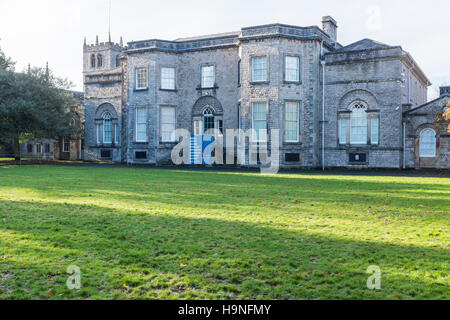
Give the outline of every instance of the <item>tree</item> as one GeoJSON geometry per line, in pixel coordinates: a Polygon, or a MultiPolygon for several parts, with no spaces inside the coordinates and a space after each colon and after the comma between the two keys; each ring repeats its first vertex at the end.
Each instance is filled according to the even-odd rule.
{"type": "Polygon", "coordinates": [[[14,71],[15,62],[10,58],[6,56],[0,47],[0,69],[14,71]]]}
{"type": "Polygon", "coordinates": [[[66,80],[54,77],[49,68],[34,68],[25,73],[15,73],[10,70],[0,69],[0,140],[6,142],[13,143],[15,160],[20,160],[20,143],[36,139],[64,137],[74,137],[80,134],[79,122],[73,121],[76,105],[73,95],[68,90],[70,83],[66,80]]]}

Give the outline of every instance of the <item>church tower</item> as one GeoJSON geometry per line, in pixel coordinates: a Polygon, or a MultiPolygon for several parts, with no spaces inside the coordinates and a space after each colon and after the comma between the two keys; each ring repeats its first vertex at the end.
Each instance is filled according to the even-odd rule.
{"type": "Polygon", "coordinates": [[[124,66],[122,65],[124,49],[122,39],[119,44],[112,42],[110,36],[108,42],[100,42],[97,35],[95,43],[89,45],[84,40],[83,51],[83,76],[85,101],[85,160],[100,160],[121,162],[123,158],[122,152],[123,152],[126,139],[123,135],[125,125],[123,121],[124,117],[123,102],[123,92],[124,66]]]}
{"type": "Polygon", "coordinates": [[[119,43],[119,44],[111,42],[111,41],[99,43],[98,37],[97,35],[95,44],[87,45],[85,40],[83,47],[83,69],[84,73],[107,71],[113,69],[117,68],[121,66],[121,59],[120,59],[123,49],[123,44],[119,43]]]}

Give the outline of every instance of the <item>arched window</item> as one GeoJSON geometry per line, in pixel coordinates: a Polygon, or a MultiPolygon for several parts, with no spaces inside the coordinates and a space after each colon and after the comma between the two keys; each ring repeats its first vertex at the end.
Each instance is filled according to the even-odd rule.
{"type": "Polygon", "coordinates": [[[367,132],[367,107],[364,103],[360,102],[355,102],[352,107],[352,111],[350,120],[351,124],[350,133],[350,144],[367,144],[368,139],[367,132]]]}
{"type": "Polygon", "coordinates": [[[110,113],[106,113],[103,118],[103,130],[104,128],[103,136],[104,140],[103,142],[107,144],[111,144],[112,142],[112,117],[110,113]]]}
{"type": "Polygon", "coordinates": [[[121,65],[121,58],[119,53],[117,56],[116,54],[116,67],[120,67],[121,65]]]}
{"type": "Polygon", "coordinates": [[[96,64],[96,59],[94,54],[92,54],[91,57],[90,61],[91,67],[91,68],[95,68],[96,64]]]}
{"type": "Polygon", "coordinates": [[[98,54],[97,59],[97,67],[102,67],[103,63],[103,56],[100,54],[98,54]]]}
{"type": "Polygon", "coordinates": [[[419,151],[420,157],[428,158],[432,158],[436,157],[436,134],[434,130],[432,129],[425,129],[420,133],[419,146],[419,151]]]}
{"type": "Polygon", "coordinates": [[[210,107],[207,107],[203,112],[203,119],[204,131],[203,131],[205,134],[208,130],[216,128],[215,127],[215,122],[214,113],[214,109],[210,107]]]}

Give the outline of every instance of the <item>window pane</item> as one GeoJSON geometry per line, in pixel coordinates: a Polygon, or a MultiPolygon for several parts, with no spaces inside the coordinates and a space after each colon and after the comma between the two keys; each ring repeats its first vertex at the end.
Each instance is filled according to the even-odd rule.
{"type": "Polygon", "coordinates": [[[359,107],[355,107],[352,112],[351,117],[351,126],[350,139],[350,143],[355,144],[367,144],[367,114],[364,109],[359,107]]]}
{"type": "Polygon", "coordinates": [[[214,116],[204,116],[203,120],[204,126],[204,131],[203,131],[205,134],[209,132],[209,130],[215,129],[215,120],[214,116]]]}
{"type": "Polygon", "coordinates": [[[419,145],[420,149],[419,154],[420,152],[420,157],[435,157],[436,155],[436,134],[434,130],[430,129],[426,129],[421,132],[419,145]]]}
{"type": "Polygon", "coordinates": [[[136,110],[136,140],[140,142],[146,142],[147,140],[147,109],[144,107],[138,107],[136,110]]]}
{"type": "Polygon", "coordinates": [[[252,81],[258,82],[259,81],[267,81],[267,61],[266,57],[256,57],[252,58],[252,81]]]}
{"type": "Polygon", "coordinates": [[[285,140],[288,142],[297,142],[299,138],[299,132],[298,134],[299,124],[299,104],[295,102],[287,102],[285,106],[286,111],[285,118],[285,136],[286,134],[285,140]]]}
{"type": "Polygon", "coordinates": [[[339,143],[342,144],[347,144],[347,126],[348,120],[346,119],[340,119],[339,122],[339,143]]]}
{"type": "Polygon", "coordinates": [[[223,120],[218,120],[217,123],[217,128],[219,132],[219,134],[223,134],[223,120]]]}
{"type": "Polygon", "coordinates": [[[377,118],[373,118],[375,119],[371,119],[371,144],[378,144],[379,142],[379,119],[377,118]]]}
{"type": "Polygon", "coordinates": [[[119,141],[119,133],[118,124],[116,124],[114,125],[115,139],[115,143],[117,143],[118,145],[119,141]]]}
{"type": "Polygon", "coordinates": [[[139,89],[146,89],[148,86],[148,82],[147,69],[145,68],[137,68],[136,71],[136,88],[139,89]]]}
{"type": "Polygon", "coordinates": [[[299,57],[286,57],[285,64],[285,80],[288,81],[295,81],[295,82],[299,81],[299,57]]]}
{"type": "Polygon", "coordinates": [[[253,103],[252,105],[253,117],[253,128],[256,132],[255,133],[256,136],[254,138],[255,141],[266,141],[267,137],[267,120],[266,107],[266,103],[253,103]]]}
{"type": "Polygon", "coordinates": [[[197,120],[195,121],[194,122],[194,135],[197,136],[202,135],[202,121],[198,120],[197,120]]]}
{"type": "Polygon", "coordinates": [[[162,68],[161,71],[161,87],[162,89],[173,90],[175,89],[175,68],[162,68]]]}
{"type": "Polygon", "coordinates": [[[202,85],[201,83],[202,88],[210,88],[214,87],[215,79],[215,73],[214,66],[204,66],[206,67],[202,67],[202,85]]]}
{"type": "Polygon", "coordinates": [[[101,129],[100,124],[97,124],[97,144],[100,144],[101,142],[101,129]]]}
{"type": "Polygon", "coordinates": [[[112,143],[112,120],[111,115],[108,114],[104,116],[104,135],[103,137],[104,143],[112,143]]]}
{"type": "Polygon", "coordinates": [[[161,110],[161,140],[165,142],[171,142],[175,141],[175,127],[176,123],[175,114],[175,108],[173,107],[162,107],[161,110]]]}

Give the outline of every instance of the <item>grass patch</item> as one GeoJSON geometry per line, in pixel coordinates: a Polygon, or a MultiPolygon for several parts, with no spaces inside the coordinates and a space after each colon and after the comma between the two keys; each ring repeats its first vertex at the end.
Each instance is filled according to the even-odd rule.
{"type": "Polygon", "coordinates": [[[270,176],[248,173],[41,166],[2,166],[0,170],[0,299],[344,299],[450,299],[449,256],[450,241],[449,236],[450,179],[395,177],[333,176],[294,174],[270,176]],[[368,291],[366,269],[372,265],[380,266],[382,273],[382,290],[368,291]],[[70,291],[66,285],[69,265],[80,266],[82,275],[82,289],[70,291]]]}

